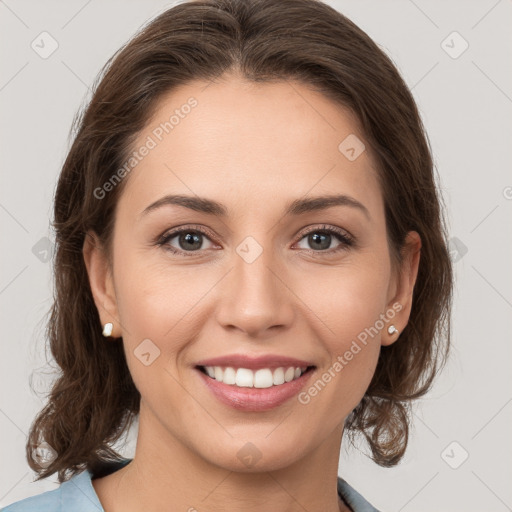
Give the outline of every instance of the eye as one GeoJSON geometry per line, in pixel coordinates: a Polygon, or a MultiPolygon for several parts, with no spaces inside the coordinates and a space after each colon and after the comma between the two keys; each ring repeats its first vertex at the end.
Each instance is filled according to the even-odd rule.
{"type": "Polygon", "coordinates": [[[166,233],[159,238],[157,245],[161,246],[175,254],[192,255],[187,253],[192,253],[197,252],[203,249],[208,249],[203,246],[204,239],[209,240],[207,232],[200,227],[184,227],[166,233]]]}
{"type": "MultiPolygon", "coordinates": [[[[299,243],[304,241],[313,248],[307,252],[315,252],[313,253],[324,252],[331,254],[342,250],[346,250],[354,245],[354,238],[345,231],[335,227],[330,227],[325,225],[323,226],[314,228],[304,233],[301,233],[302,237],[299,242],[299,243]],[[331,244],[337,240],[340,243],[332,249],[331,244]]],[[[304,248],[308,251],[308,247],[300,247],[304,248]]]]}
{"type": "MultiPolygon", "coordinates": [[[[160,246],[172,253],[183,256],[193,256],[197,253],[214,246],[210,239],[211,237],[210,233],[200,226],[185,226],[165,233],[158,238],[156,245],[160,246]],[[210,243],[210,247],[204,247],[205,239],[210,243]]],[[[336,227],[325,225],[311,228],[307,231],[301,233],[301,237],[298,243],[306,242],[312,249],[305,247],[300,247],[308,252],[316,255],[320,253],[333,254],[342,250],[346,250],[355,245],[355,239],[345,231],[336,227]],[[338,245],[332,248],[331,243],[338,241],[338,245]]]]}

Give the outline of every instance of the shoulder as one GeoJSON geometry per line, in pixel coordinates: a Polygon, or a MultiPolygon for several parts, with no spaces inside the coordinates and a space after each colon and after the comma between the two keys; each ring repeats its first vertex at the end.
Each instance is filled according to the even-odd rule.
{"type": "Polygon", "coordinates": [[[35,496],[29,497],[11,504],[4,508],[0,509],[0,512],[30,512],[34,511],[43,512],[52,512],[60,510],[60,487],[57,489],[51,490],[35,496]]]}
{"type": "Polygon", "coordinates": [[[91,475],[87,470],[62,483],[57,489],[50,490],[34,496],[29,497],[11,504],[1,509],[0,512],[97,512],[102,509],[91,483],[91,475]]]}
{"type": "Polygon", "coordinates": [[[343,499],[352,510],[354,512],[381,512],[371,504],[360,494],[343,479],[340,477],[338,477],[337,482],[337,487],[339,496],[343,499]]]}
{"type": "Polygon", "coordinates": [[[92,484],[92,478],[104,476],[117,470],[128,464],[133,459],[127,458],[116,460],[104,461],[96,467],[94,473],[86,469],[64,482],[57,488],[22,500],[9,505],[1,509],[0,512],[103,512],[103,508],[92,484]]]}

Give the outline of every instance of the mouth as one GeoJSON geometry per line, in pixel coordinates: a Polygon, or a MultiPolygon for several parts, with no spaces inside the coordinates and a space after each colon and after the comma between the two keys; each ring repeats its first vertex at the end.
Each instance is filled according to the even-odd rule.
{"type": "Polygon", "coordinates": [[[253,370],[246,368],[240,368],[217,366],[208,366],[196,365],[195,370],[209,391],[222,403],[240,411],[251,412],[257,412],[266,411],[277,407],[297,395],[310,379],[317,366],[296,367],[292,366],[272,368],[261,368],[253,370]]]}

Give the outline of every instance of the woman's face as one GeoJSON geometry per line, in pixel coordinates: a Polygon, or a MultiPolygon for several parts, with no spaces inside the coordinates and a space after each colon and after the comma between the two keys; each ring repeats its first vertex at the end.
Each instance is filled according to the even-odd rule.
{"type": "Polygon", "coordinates": [[[383,201],[374,164],[355,117],[323,96],[296,82],[254,84],[232,76],[213,84],[198,82],[176,89],[162,99],[155,114],[133,146],[137,165],[125,175],[126,185],[118,202],[113,239],[113,275],[98,270],[107,268],[101,252],[95,250],[88,266],[93,290],[102,322],[114,322],[114,336],[121,336],[129,368],[141,396],[140,443],[160,454],[171,444],[231,471],[270,470],[288,466],[323,447],[330,452],[340,442],[344,420],[362,398],[375,370],[381,346],[398,339],[386,331],[392,323],[401,331],[407,322],[418,261],[416,256],[401,278],[392,271],[386,232],[383,201]],[[229,383],[219,382],[197,367],[215,358],[227,358],[208,371],[229,383]],[[296,380],[280,383],[295,374],[294,367],[313,367],[296,380]],[[178,204],[172,196],[188,197],[178,204]]]}

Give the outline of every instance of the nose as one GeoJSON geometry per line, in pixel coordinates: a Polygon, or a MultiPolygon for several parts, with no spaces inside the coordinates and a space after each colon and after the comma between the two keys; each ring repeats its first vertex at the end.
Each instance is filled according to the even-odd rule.
{"type": "Polygon", "coordinates": [[[284,330],[291,325],[294,313],[293,304],[293,295],[286,283],[286,279],[282,270],[273,258],[270,250],[264,250],[261,254],[252,262],[235,253],[233,258],[234,266],[225,278],[218,306],[216,310],[217,321],[226,329],[236,329],[250,336],[262,339],[268,336],[275,336],[275,330],[279,328],[284,330]]]}

